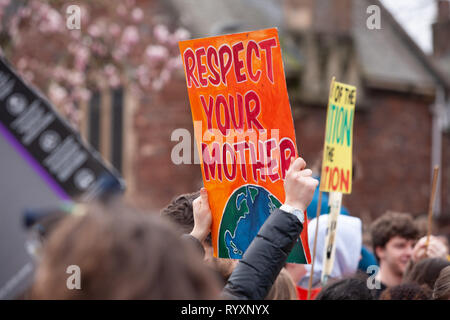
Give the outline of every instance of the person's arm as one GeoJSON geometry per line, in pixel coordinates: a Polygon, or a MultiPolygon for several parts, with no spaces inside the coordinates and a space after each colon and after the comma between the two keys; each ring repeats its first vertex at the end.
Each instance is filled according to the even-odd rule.
{"type": "Polygon", "coordinates": [[[430,236],[429,242],[427,247],[427,236],[424,236],[418,241],[414,247],[413,252],[411,259],[413,263],[415,263],[425,258],[439,258],[446,259],[448,254],[448,250],[446,246],[434,236],[430,236]]]}
{"type": "Polygon", "coordinates": [[[261,300],[266,297],[300,234],[303,228],[302,224],[297,217],[292,214],[276,209],[268,218],[248,248],[232,273],[222,293],[222,297],[226,299],[242,299],[261,300]]]}
{"type": "MultiPolygon", "coordinates": [[[[277,209],[269,216],[244,254],[243,258],[238,264],[231,275],[222,293],[222,297],[228,299],[243,299],[260,300],[266,297],[275,280],[278,275],[303,228],[303,224],[298,217],[290,213],[277,209]]],[[[299,158],[291,163],[290,167],[286,174],[286,178],[284,183],[286,198],[285,204],[303,211],[303,214],[311,201],[318,181],[311,177],[312,173],[310,169],[304,169],[306,165],[304,159],[299,158]]]]}
{"type": "Polygon", "coordinates": [[[207,190],[203,187],[200,191],[200,196],[195,199],[192,204],[193,207],[194,225],[193,229],[190,234],[186,234],[182,235],[182,239],[187,242],[189,242],[195,247],[196,247],[202,258],[203,258],[205,254],[205,250],[202,244],[207,237],[210,232],[211,228],[212,220],[212,216],[208,200],[207,190]]]}

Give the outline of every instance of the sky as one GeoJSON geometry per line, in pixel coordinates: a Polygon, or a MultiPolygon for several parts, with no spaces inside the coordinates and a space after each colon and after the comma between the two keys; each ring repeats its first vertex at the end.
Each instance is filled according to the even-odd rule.
{"type": "MultiPolygon", "coordinates": [[[[393,15],[396,19],[405,29],[408,33],[426,53],[432,53],[432,41],[431,24],[435,21],[437,9],[435,0],[380,0],[383,4],[393,15]]],[[[381,27],[383,22],[381,21],[381,27]]]]}

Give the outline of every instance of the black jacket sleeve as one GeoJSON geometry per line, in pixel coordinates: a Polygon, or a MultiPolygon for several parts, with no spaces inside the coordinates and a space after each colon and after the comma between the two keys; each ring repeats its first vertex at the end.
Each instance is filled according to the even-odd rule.
{"type": "Polygon", "coordinates": [[[243,299],[260,300],[264,299],[267,295],[284,264],[303,228],[303,225],[295,215],[276,209],[267,219],[254,239],[244,254],[242,259],[235,268],[222,292],[223,299],[243,299]]]}

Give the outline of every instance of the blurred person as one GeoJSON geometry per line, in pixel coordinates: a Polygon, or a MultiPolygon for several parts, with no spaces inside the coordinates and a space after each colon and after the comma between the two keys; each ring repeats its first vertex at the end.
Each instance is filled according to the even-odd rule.
{"type": "Polygon", "coordinates": [[[51,234],[45,246],[41,262],[38,267],[30,296],[35,299],[209,299],[218,297],[221,289],[215,277],[201,262],[195,249],[181,240],[171,226],[157,217],[140,213],[129,207],[115,203],[114,206],[91,205],[87,207],[85,214],[81,216],[70,216],[64,219],[51,234]],[[69,290],[66,285],[67,277],[66,268],[74,264],[80,268],[81,290],[69,290]]]}
{"type": "Polygon", "coordinates": [[[436,236],[437,240],[439,240],[445,247],[447,254],[446,258],[450,261],[450,247],[449,243],[448,236],[441,234],[436,236]]]}
{"type": "MultiPolygon", "coordinates": [[[[160,214],[163,218],[168,220],[172,222],[180,234],[190,234],[194,227],[193,201],[200,196],[200,191],[194,192],[180,195],[174,198],[166,207],[161,210],[160,214]]],[[[209,234],[205,239],[204,246],[211,246],[211,238],[209,234]]]]}
{"type": "Polygon", "coordinates": [[[303,228],[305,210],[311,201],[314,191],[318,184],[317,180],[312,177],[312,171],[306,168],[306,163],[302,158],[292,159],[284,181],[285,197],[285,202],[279,209],[275,209],[269,216],[235,268],[228,281],[223,292],[223,297],[230,297],[229,292],[232,292],[232,298],[243,299],[265,299],[280,271],[285,264],[288,256],[299,236],[303,228]]]}
{"type": "MultiPolygon", "coordinates": [[[[283,210],[296,209],[304,213],[311,200],[318,181],[312,177],[312,171],[306,168],[306,163],[302,158],[292,159],[284,181],[285,195],[284,205],[279,209],[275,209],[269,216],[244,254],[242,259],[237,263],[226,284],[222,294],[223,298],[240,299],[264,299],[267,295],[281,269],[285,264],[287,258],[303,228],[304,218],[303,214],[296,215],[283,210]]],[[[194,228],[191,233],[192,239],[201,242],[205,236],[211,232],[212,215],[209,204],[207,191],[203,187],[199,197],[193,201],[194,228]]]]}
{"type": "MultiPolygon", "coordinates": [[[[308,289],[301,286],[299,284],[303,277],[307,274],[307,269],[306,271],[305,265],[301,264],[291,263],[286,263],[285,268],[290,275],[295,284],[295,286],[297,291],[297,295],[299,300],[307,300],[308,296],[308,289]]],[[[320,292],[321,288],[319,287],[317,288],[312,288],[311,291],[311,295],[309,299],[314,300],[318,293],[320,292]]]]}
{"type": "MultiPolygon", "coordinates": [[[[311,171],[305,168],[306,164],[302,158],[292,160],[284,182],[286,197],[283,209],[276,209],[266,221],[234,270],[219,297],[220,286],[214,277],[202,263],[197,251],[185,241],[181,241],[174,230],[167,224],[155,217],[142,215],[122,205],[89,207],[83,216],[70,216],[62,222],[51,235],[45,247],[41,263],[38,268],[31,296],[38,299],[208,299],[220,297],[230,299],[265,299],[302,230],[304,216],[288,208],[296,208],[303,213],[311,199],[318,180],[311,178],[311,171]],[[81,290],[68,290],[66,268],[71,265],[77,265],[81,271],[81,290]]],[[[211,214],[205,191],[195,207],[193,235],[191,239],[201,242],[210,231],[210,220],[196,219],[211,214]]]]}
{"type": "MultiPolygon", "coordinates": [[[[232,299],[264,299],[272,286],[302,230],[304,221],[304,213],[311,200],[318,181],[312,177],[312,171],[306,168],[306,163],[302,158],[292,159],[284,181],[285,201],[280,209],[275,209],[269,216],[229,277],[222,293],[222,297],[232,299]]],[[[212,215],[206,189],[202,188],[200,195],[192,203],[192,209],[194,220],[194,226],[189,236],[192,241],[202,242],[211,231],[212,215]]]]}
{"type": "MultiPolygon", "coordinates": [[[[430,247],[435,245],[440,247],[435,249],[441,252],[433,252],[433,249],[426,254],[423,251],[421,257],[416,258],[417,253],[413,255],[413,259],[418,260],[422,258],[431,257],[438,257],[438,255],[443,254],[442,250],[445,250],[445,256],[441,257],[449,260],[450,262],[449,250],[450,250],[448,241],[447,236],[440,234],[442,235],[430,235],[430,247]],[[432,242],[436,242],[436,241],[440,243],[435,244],[432,242]]],[[[428,232],[429,225],[428,216],[426,215],[422,215],[415,218],[416,223],[419,231],[419,238],[421,238],[419,241],[423,250],[426,240],[428,232]]],[[[434,223],[432,227],[434,230],[434,223]]]]}
{"type": "Polygon", "coordinates": [[[358,275],[358,276],[349,277],[338,280],[331,280],[320,292],[317,296],[315,300],[373,300],[373,296],[370,289],[367,286],[366,279],[363,277],[358,275]]]}
{"type": "Polygon", "coordinates": [[[271,288],[265,300],[298,300],[298,297],[295,284],[288,271],[284,267],[280,272],[274,283],[271,288]]]}
{"type": "Polygon", "coordinates": [[[447,266],[441,270],[437,279],[436,279],[433,291],[432,298],[435,300],[450,300],[450,266],[447,266]]]}
{"type": "Polygon", "coordinates": [[[429,242],[427,246],[427,236],[424,236],[418,240],[413,249],[412,260],[413,262],[417,262],[423,259],[428,258],[439,258],[447,260],[449,252],[447,247],[440,237],[430,235],[429,242]]]}
{"type": "MultiPolygon", "coordinates": [[[[339,215],[337,225],[335,241],[335,259],[330,278],[335,280],[356,274],[360,257],[362,242],[362,223],[360,219],[356,217],[347,216],[343,215],[339,215]]],[[[324,250],[329,214],[320,216],[318,221],[319,225],[317,240],[316,256],[315,260],[312,286],[315,290],[316,295],[321,286],[321,276],[323,268],[324,258],[324,250]]],[[[309,279],[311,276],[311,265],[305,265],[306,275],[300,280],[299,285],[303,290],[302,297],[306,293],[309,285],[309,279]]],[[[316,229],[317,217],[308,223],[308,240],[311,251],[314,245],[314,237],[316,229]]]]}
{"type": "Polygon", "coordinates": [[[406,273],[403,279],[403,283],[415,283],[427,287],[430,291],[434,288],[436,280],[439,276],[441,270],[448,266],[450,266],[450,262],[445,259],[439,258],[427,258],[419,261],[420,262],[415,263],[410,272],[406,273]]]}
{"type": "Polygon", "coordinates": [[[399,285],[393,286],[386,289],[380,294],[379,300],[430,300],[431,296],[431,291],[428,287],[423,287],[415,283],[405,283],[399,285]]]}
{"type": "Polygon", "coordinates": [[[427,236],[424,236],[418,240],[413,249],[412,257],[408,263],[404,273],[404,275],[410,273],[416,263],[424,259],[429,258],[440,258],[449,261],[448,256],[448,248],[445,244],[439,237],[434,236],[430,236],[429,241],[427,246],[427,236]]]}
{"type": "Polygon", "coordinates": [[[180,234],[185,239],[192,242],[197,247],[204,259],[207,265],[217,272],[221,278],[224,285],[231,274],[238,260],[217,258],[213,256],[213,251],[211,235],[209,227],[212,221],[212,217],[209,211],[209,203],[206,212],[201,211],[202,201],[208,204],[207,192],[204,187],[199,191],[180,195],[174,198],[166,207],[161,210],[161,216],[174,224],[180,234]],[[197,217],[194,216],[194,210],[197,214],[197,217]],[[198,230],[205,230],[204,233],[198,230]]]}
{"type": "MultiPolygon", "coordinates": [[[[317,186],[318,181],[312,177],[312,171],[306,168],[306,163],[302,158],[292,159],[284,181],[285,197],[284,203],[279,209],[275,209],[269,216],[262,226],[232,273],[223,291],[223,297],[235,299],[255,299],[260,300],[265,298],[286,261],[303,228],[305,210],[311,201],[314,191],[317,186]]],[[[209,205],[204,207],[210,209],[209,205]]]]}
{"type": "Polygon", "coordinates": [[[412,218],[409,214],[388,211],[373,222],[370,227],[371,236],[372,240],[373,250],[379,262],[379,270],[375,277],[381,286],[375,290],[374,295],[378,298],[382,291],[389,287],[401,284],[403,275],[412,256],[414,244],[418,236],[418,229],[412,218]]]}

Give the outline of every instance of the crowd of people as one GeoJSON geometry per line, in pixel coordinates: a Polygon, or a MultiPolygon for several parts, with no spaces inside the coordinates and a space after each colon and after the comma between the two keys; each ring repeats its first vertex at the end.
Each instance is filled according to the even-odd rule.
{"type": "MultiPolygon", "coordinates": [[[[332,271],[325,285],[320,279],[324,262],[323,249],[326,234],[328,214],[308,219],[308,240],[311,249],[317,229],[317,247],[313,273],[310,265],[286,263],[287,258],[306,223],[298,216],[280,209],[274,209],[240,260],[214,258],[210,234],[212,219],[207,190],[203,188],[197,192],[178,196],[162,210],[160,216],[146,214],[135,209],[118,197],[103,203],[78,204],[77,214],[69,215],[60,221],[44,241],[43,249],[38,258],[38,267],[28,296],[33,299],[232,299],[305,300],[309,297],[318,300],[450,300],[450,265],[448,244],[443,237],[425,235],[411,215],[405,213],[387,212],[370,225],[371,248],[363,242],[363,225],[359,218],[346,214],[339,215],[335,243],[335,259],[332,271]],[[78,265],[81,271],[81,290],[68,290],[66,283],[67,277],[66,268],[70,265],[78,265]]],[[[304,211],[314,205],[314,196],[319,183],[302,158],[292,159],[285,181],[285,205],[304,211]]]]}

